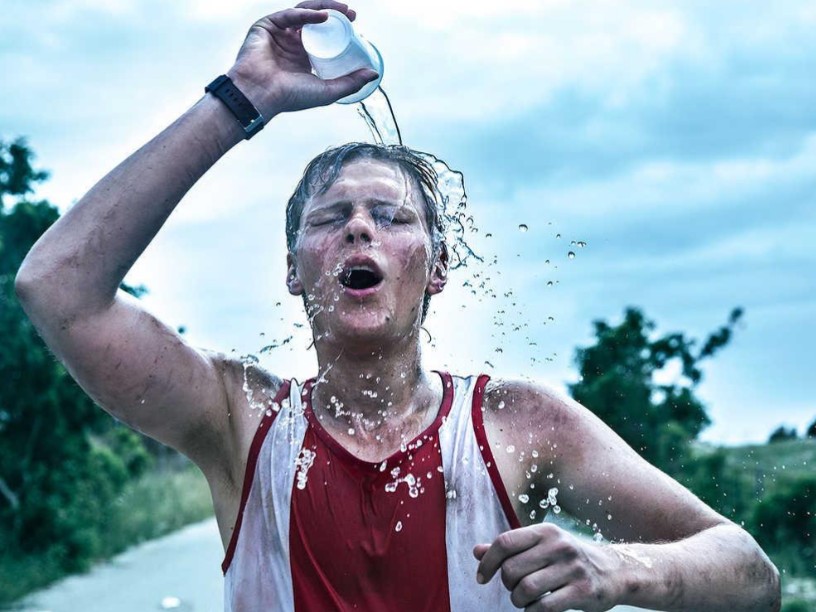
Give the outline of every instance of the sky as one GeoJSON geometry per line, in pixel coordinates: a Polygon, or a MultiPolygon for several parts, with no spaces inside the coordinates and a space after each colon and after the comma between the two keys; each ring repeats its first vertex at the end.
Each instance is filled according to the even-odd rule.
{"type": "MultiPolygon", "coordinates": [[[[592,343],[593,320],[618,323],[626,306],[639,306],[657,325],[655,334],[682,331],[701,340],[725,322],[732,308],[742,306],[746,314],[732,342],[705,367],[700,391],[714,422],[701,439],[722,445],[764,441],[780,423],[803,430],[816,416],[813,379],[816,343],[816,52],[816,3],[804,0],[756,1],[541,0],[508,7],[496,2],[447,0],[396,2],[352,2],[359,15],[356,26],[377,46],[386,62],[382,86],[389,93],[406,145],[431,152],[464,173],[469,209],[479,229],[471,243],[488,263],[456,271],[447,290],[433,300],[424,348],[427,365],[462,374],[484,371],[495,376],[532,378],[562,389],[575,380],[574,349],[592,343]],[[484,281],[490,291],[473,295],[463,284],[484,281]]],[[[287,5],[243,0],[4,0],[0,20],[0,139],[26,138],[51,177],[35,194],[67,209],[114,166],[196,102],[207,83],[230,66],[251,23],[287,5]]],[[[316,371],[301,301],[285,292],[284,205],[309,159],[332,145],[372,138],[354,106],[334,106],[276,117],[257,137],[236,147],[194,187],[125,280],[149,288],[144,304],[167,324],[186,327],[186,338],[195,345],[242,355],[291,339],[280,348],[263,352],[263,363],[279,376],[306,378],[316,371]]],[[[670,364],[660,380],[675,381],[678,369],[670,364]]]]}

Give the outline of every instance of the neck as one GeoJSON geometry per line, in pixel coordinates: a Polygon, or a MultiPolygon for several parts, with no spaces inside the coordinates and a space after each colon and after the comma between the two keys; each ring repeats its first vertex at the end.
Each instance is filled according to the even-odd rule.
{"type": "Polygon", "coordinates": [[[340,345],[323,340],[316,342],[319,367],[319,375],[312,394],[312,406],[315,414],[327,428],[351,436],[362,442],[369,438],[385,443],[418,434],[434,418],[441,399],[441,384],[435,375],[422,368],[418,332],[396,340],[350,349],[351,343],[340,345]]]}

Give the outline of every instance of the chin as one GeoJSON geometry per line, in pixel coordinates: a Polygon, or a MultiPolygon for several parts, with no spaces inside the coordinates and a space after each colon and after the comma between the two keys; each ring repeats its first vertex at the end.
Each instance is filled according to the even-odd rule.
{"type": "Polygon", "coordinates": [[[392,313],[377,309],[370,309],[352,306],[347,308],[338,308],[333,314],[332,318],[324,320],[329,336],[337,341],[369,344],[374,343],[381,345],[389,344],[411,333],[411,328],[406,329],[396,323],[396,319],[392,313]]]}

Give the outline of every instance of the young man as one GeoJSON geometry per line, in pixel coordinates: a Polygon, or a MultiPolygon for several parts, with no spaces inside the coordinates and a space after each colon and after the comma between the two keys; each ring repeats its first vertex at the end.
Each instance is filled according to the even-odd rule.
{"type": "Polygon", "coordinates": [[[667,610],[778,610],[779,574],[750,536],[640,458],[586,409],[537,385],[431,372],[422,365],[418,332],[430,296],[444,291],[448,259],[439,235],[428,168],[409,150],[354,145],[327,152],[310,165],[287,210],[288,291],[303,297],[311,321],[319,365],[318,377],[302,385],[191,346],[116,288],[189,188],[223,155],[257,127],[280,113],[328,104],[359,89],[376,75],[365,70],[325,83],[312,75],[298,36],[301,25],[326,19],[321,9],[352,10],[331,0],[314,0],[260,19],[251,29],[228,76],[177,121],[107,175],[36,243],[17,275],[17,293],[41,335],[87,392],[104,408],[128,424],[187,454],[207,476],[225,550],[225,608],[239,610],[606,610],[620,603],[667,610]],[[557,503],[570,514],[602,525],[605,536],[628,544],[603,544],[578,538],[554,525],[541,523],[543,508],[557,503]]]}

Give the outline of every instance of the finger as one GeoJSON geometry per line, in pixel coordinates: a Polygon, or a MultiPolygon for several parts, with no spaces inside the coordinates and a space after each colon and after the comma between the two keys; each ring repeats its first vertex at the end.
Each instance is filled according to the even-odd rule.
{"type": "Polygon", "coordinates": [[[582,606],[591,602],[582,601],[577,595],[576,590],[568,586],[556,590],[541,597],[524,608],[525,612],[564,612],[575,609],[582,609],[582,606]]]}
{"type": "Polygon", "coordinates": [[[368,83],[378,78],[378,73],[369,69],[361,69],[339,78],[325,80],[321,81],[324,85],[326,91],[327,97],[331,98],[330,103],[359,91],[364,86],[368,83]]]}
{"type": "Polygon", "coordinates": [[[481,560],[489,548],[491,544],[479,544],[474,547],[473,552],[474,557],[478,560],[481,560]]]}
{"type": "Polygon", "coordinates": [[[563,566],[550,566],[530,573],[522,578],[511,591],[511,601],[517,608],[524,608],[534,603],[547,593],[556,592],[569,583],[568,570],[563,566]]]}
{"type": "Polygon", "coordinates": [[[505,532],[499,535],[486,552],[480,561],[477,571],[477,581],[483,584],[490,581],[505,559],[510,556],[519,553],[532,547],[540,540],[540,536],[534,529],[523,528],[505,532]]]}
{"type": "Polygon", "coordinates": [[[316,10],[322,10],[331,9],[347,14],[350,10],[348,5],[344,3],[333,1],[335,0],[306,0],[296,5],[297,8],[316,10]]]}
{"type": "Polygon", "coordinates": [[[552,555],[546,542],[539,541],[536,545],[518,554],[509,556],[502,562],[500,570],[502,582],[509,591],[513,591],[524,578],[550,565],[552,561],[552,555]]]}
{"type": "Polygon", "coordinates": [[[310,23],[323,23],[328,17],[327,13],[315,10],[303,9],[288,9],[270,15],[268,18],[274,25],[281,29],[294,28],[298,28],[310,23]]]}

